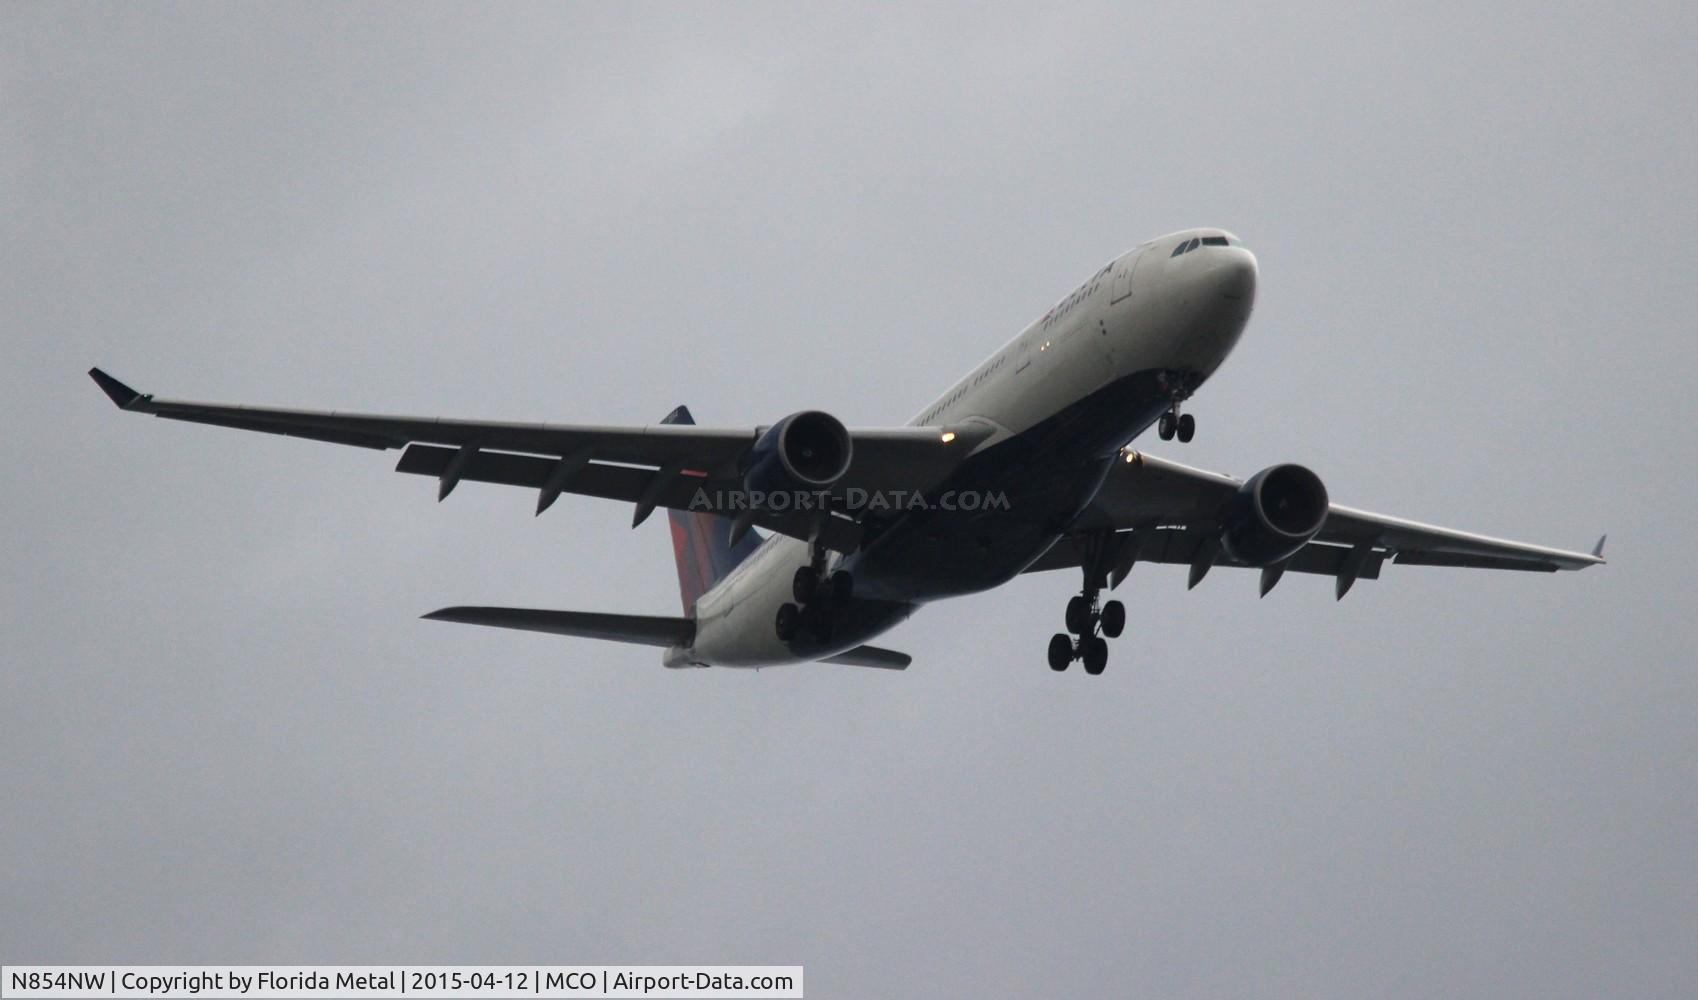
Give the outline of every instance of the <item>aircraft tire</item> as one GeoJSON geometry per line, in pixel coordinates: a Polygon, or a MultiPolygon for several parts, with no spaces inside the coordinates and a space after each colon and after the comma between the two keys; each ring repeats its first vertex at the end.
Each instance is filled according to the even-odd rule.
{"type": "Polygon", "coordinates": [[[1100,618],[1102,634],[1110,638],[1115,638],[1121,635],[1125,625],[1126,617],[1124,605],[1115,599],[1106,603],[1101,610],[1100,618]]]}
{"type": "Polygon", "coordinates": [[[802,622],[814,639],[822,644],[830,642],[834,631],[834,625],[831,615],[824,608],[816,606],[804,609],[802,613],[802,622]]]}
{"type": "Polygon", "coordinates": [[[778,610],[775,621],[775,631],[780,641],[788,643],[795,638],[800,622],[801,614],[797,604],[785,603],[778,610]]]}
{"type": "Polygon", "coordinates": [[[1058,633],[1053,635],[1049,643],[1048,652],[1048,662],[1051,669],[1058,672],[1065,671],[1073,659],[1073,646],[1071,637],[1063,633],[1058,633]]]}
{"type": "Polygon", "coordinates": [[[1086,637],[1081,640],[1081,655],[1086,673],[1093,676],[1100,675],[1106,667],[1108,652],[1107,641],[1100,637],[1086,637]]]}
{"type": "Polygon", "coordinates": [[[1065,625],[1068,631],[1076,635],[1085,635],[1090,629],[1090,605],[1083,595],[1074,595],[1069,601],[1066,608],[1064,619],[1065,625]]]}
{"type": "Polygon", "coordinates": [[[793,578],[793,596],[797,605],[805,605],[811,602],[818,589],[819,583],[819,573],[811,566],[805,565],[798,568],[793,578]]]}

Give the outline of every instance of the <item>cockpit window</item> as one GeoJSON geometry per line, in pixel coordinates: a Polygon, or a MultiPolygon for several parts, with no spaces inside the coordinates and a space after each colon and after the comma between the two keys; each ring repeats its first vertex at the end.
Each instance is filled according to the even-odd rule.
{"type": "Polygon", "coordinates": [[[1232,245],[1236,242],[1224,236],[1210,236],[1199,238],[1193,238],[1188,241],[1181,241],[1171,253],[1169,257],[1175,257],[1197,249],[1201,246],[1225,246],[1232,245]]]}

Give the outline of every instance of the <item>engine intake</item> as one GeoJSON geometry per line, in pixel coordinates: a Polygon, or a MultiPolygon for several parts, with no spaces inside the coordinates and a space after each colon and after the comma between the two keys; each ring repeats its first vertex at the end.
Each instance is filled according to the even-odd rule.
{"type": "Polygon", "coordinates": [[[763,433],[749,453],[744,472],[744,485],[748,491],[768,493],[791,490],[815,490],[828,488],[847,473],[852,455],[852,439],[844,424],[824,411],[802,411],[784,418],[763,433]]]}
{"type": "Polygon", "coordinates": [[[1269,467],[1251,477],[1234,495],[1223,513],[1222,547],[1239,562],[1256,567],[1265,567],[1288,558],[1317,535],[1325,523],[1329,510],[1328,494],[1319,477],[1307,468],[1293,463],[1269,467]]]}

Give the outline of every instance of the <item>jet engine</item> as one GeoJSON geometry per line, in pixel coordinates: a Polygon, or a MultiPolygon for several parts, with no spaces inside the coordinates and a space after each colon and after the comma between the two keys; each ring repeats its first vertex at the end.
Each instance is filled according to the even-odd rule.
{"type": "Polygon", "coordinates": [[[852,441],[848,430],[834,417],[822,411],[801,411],[784,418],[766,430],[757,440],[744,462],[744,487],[751,492],[811,491],[829,488],[848,471],[852,455],[852,441]]]}
{"type": "Polygon", "coordinates": [[[1293,463],[1269,467],[1250,477],[1226,505],[1223,515],[1222,547],[1239,562],[1255,567],[1266,567],[1288,558],[1309,541],[1322,529],[1329,511],[1328,494],[1319,477],[1307,468],[1293,463]]]}

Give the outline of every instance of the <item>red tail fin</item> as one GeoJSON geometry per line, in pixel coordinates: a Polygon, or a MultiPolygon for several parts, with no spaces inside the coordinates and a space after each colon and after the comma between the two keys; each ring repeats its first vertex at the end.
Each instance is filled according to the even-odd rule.
{"type": "MultiPolygon", "coordinates": [[[[696,601],[757,549],[762,540],[753,529],[743,536],[735,546],[730,543],[729,536],[733,523],[731,519],[705,512],[669,510],[669,524],[677,567],[683,609],[686,615],[693,615],[696,601]]],[[[671,424],[695,424],[686,406],[679,405],[660,422],[671,424]]]]}

